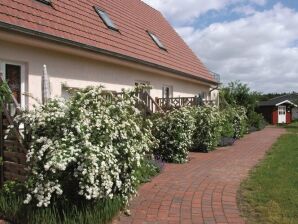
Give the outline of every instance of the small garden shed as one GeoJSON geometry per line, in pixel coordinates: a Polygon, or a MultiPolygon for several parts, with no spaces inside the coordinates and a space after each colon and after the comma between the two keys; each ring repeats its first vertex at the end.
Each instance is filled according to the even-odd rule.
{"type": "Polygon", "coordinates": [[[292,112],[293,108],[297,108],[297,105],[287,98],[287,96],[282,96],[284,97],[277,97],[267,101],[260,102],[259,105],[258,111],[263,114],[264,117],[268,123],[273,124],[288,124],[292,122],[292,112]]]}

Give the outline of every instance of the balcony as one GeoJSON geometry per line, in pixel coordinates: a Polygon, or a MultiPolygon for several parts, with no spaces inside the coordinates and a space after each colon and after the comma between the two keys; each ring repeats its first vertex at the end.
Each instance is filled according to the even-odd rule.
{"type": "Polygon", "coordinates": [[[219,83],[220,85],[221,81],[221,76],[218,74],[214,72],[210,71],[209,71],[212,75],[215,81],[219,83]]]}

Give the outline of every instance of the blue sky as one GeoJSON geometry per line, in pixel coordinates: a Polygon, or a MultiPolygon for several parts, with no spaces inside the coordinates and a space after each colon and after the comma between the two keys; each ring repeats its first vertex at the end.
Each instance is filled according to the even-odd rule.
{"type": "Polygon", "coordinates": [[[148,4],[162,12],[164,15],[192,49],[211,71],[221,74],[224,84],[230,81],[239,80],[247,84],[254,90],[264,92],[283,92],[298,91],[298,0],[195,0],[143,0],[148,4]]]}
{"type": "MultiPolygon", "coordinates": [[[[275,0],[268,0],[262,5],[254,3],[248,3],[247,5],[247,1],[242,1],[228,6],[224,9],[219,11],[215,10],[211,10],[207,12],[201,16],[193,22],[194,27],[199,28],[204,28],[214,23],[221,22],[228,22],[236,20],[244,17],[243,13],[239,13],[235,9],[248,6],[253,8],[258,11],[266,10],[270,10],[275,4],[279,3],[283,4],[286,7],[294,9],[298,12],[298,0],[285,0],[281,1],[275,0]]],[[[245,8],[248,9],[250,8],[245,8]]]]}
{"type": "MultiPolygon", "coordinates": [[[[234,4],[236,5],[227,6],[227,8],[219,11],[213,10],[211,10],[207,12],[201,16],[194,22],[194,26],[197,28],[204,28],[214,23],[223,22],[228,22],[236,20],[245,16],[245,15],[242,14],[234,10],[241,7],[245,7],[245,5],[241,4],[234,4]]],[[[263,10],[267,8],[268,9],[269,8],[269,4],[265,6],[254,5],[254,9],[259,10],[263,10]]]]}

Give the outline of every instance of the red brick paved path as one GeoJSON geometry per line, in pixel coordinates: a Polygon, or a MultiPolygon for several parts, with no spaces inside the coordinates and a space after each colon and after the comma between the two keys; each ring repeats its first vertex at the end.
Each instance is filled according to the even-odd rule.
{"type": "Polygon", "coordinates": [[[113,222],[122,224],[129,223],[137,224],[139,223],[148,224],[170,224],[174,223],[189,224],[198,224],[202,223],[207,224],[224,224],[228,223],[241,224],[246,222],[241,218],[237,206],[236,197],[237,191],[241,181],[246,177],[250,169],[256,165],[260,159],[264,157],[265,153],[282,133],[284,133],[284,129],[273,128],[271,127],[259,132],[253,133],[236,142],[234,146],[219,149],[208,154],[194,153],[190,154],[191,161],[187,164],[179,165],[167,164],[163,172],[149,183],[143,185],[139,190],[139,196],[132,201],[130,208],[132,215],[129,217],[122,215],[113,222]]]}

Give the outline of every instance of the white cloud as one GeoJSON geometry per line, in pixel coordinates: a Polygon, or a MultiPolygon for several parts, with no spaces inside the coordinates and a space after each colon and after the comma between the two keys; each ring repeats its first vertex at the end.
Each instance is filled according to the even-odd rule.
{"type": "MultiPolygon", "coordinates": [[[[243,0],[207,0],[209,1],[203,0],[143,0],[143,1],[162,12],[169,20],[175,23],[189,23],[200,16],[207,12],[211,10],[221,10],[227,6],[243,0]]],[[[255,0],[249,0],[252,1],[257,1],[255,0]]]]}
{"type": "Polygon", "coordinates": [[[263,6],[267,3],[267,0],[207,0],[209,1],[203,0],[143,0],[143,1],[162,12],[170,21],[176,24],[188,23],[189,24],[202,15],[212,10],[217,11],[223,10],[229,6],[237,5],[239,4],[243,7],[243,11],[246,7],[246,13],[250,7],[252,10],[252,5],[256,5],[263,6]]]}
{"type": "Polygon", "coordinates": [[[298,90],[298,48],[297,44],[298,38],[298,13],[279,4],[276,4],[273,9],[262,12],[257,12],[252,16],[229,22],[219,23],[213,24],[202,30],[196,30],[192,27],[181,27],[176,29],[184,38],[210,69],[221,74],[224,80],[231,81],[239,79],[249,84],[253,89],[266,92],[283,91],[291,91],[298,90]]]}
{"type": "Polygon", "coordinates": [[[213,0],[209,1],[201,0],[143,0],[161,11],[176,27],[177,32],[181,35],[194,51],[207,66],[211,70],[220,74],[225,82],[239,80],[247,83],[255,90],[266,92],[298,91],[298,12],[290,9],[280,4],[276,4],[273,8],[261,12],[256,10],[254,6],[264,6],[268,2],[265,0],[213,0]],[[195,29],[192,22],[199,22],[198,17],[211,10],[223,11],[232,5],[229,10],[245,15],[245,17],[229,22],[224,22],[215,23],[201,30],[195,29]]]}

